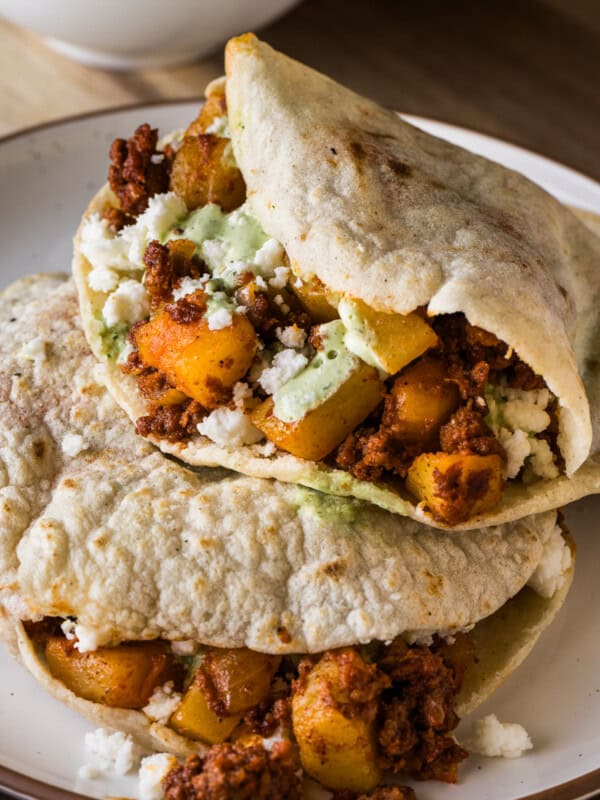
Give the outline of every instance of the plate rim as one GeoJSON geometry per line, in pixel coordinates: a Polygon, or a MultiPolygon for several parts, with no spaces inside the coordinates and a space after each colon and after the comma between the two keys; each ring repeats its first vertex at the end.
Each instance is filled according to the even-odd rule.
{"type": "MultiPolygon", "coordinates": [[[[143,108],[167,107],[202,102],[202,95],[176,98],[133,102],[70,115],[24,127],[0,136],[0,147],[30,135],[78,122],[84,122],[90,119],[124,113],[143,108]]],[[[90,796],[71,791],[35,778],[0,764],[0,790],[10,797],[20,800],[94,800],[90,796]]],[[[585,800],[600,792],[600,767],[572,779],[532,794],[522,795],[516,800],[585,800]]],[[[506,145],[528,156],[532,156],[561,169],[600,188],[600,182],[583,172],[506,139],[439,119],[418,115],[401,113],[413,124],[417,125],[421,122],[440,124],[447,128],[476,135],[490,141],[506,145]]]]}

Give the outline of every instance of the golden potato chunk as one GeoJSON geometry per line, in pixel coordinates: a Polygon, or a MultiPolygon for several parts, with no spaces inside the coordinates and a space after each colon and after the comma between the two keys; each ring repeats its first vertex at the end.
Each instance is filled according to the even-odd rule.
{"type": "Polygon", "coordinates": [[[439,452],[422,454],[415,459],[408,471],[406,486],[419,500],[424,501],[434,518],[449,525],[456,525],[495,507],[501,499],[503,484],[502,469],[503,465],[502,458],[498,455],[480,455],[464,453],[451,454],[439,452]]]}
{"type": "Polygon", "coordinates": [[[234,160],[230,140],[213,134],[201,134],[197,136],[185,138],[177,152],[173,161],[170,180],[170,189],[180,196],[190,211],[212,202],[218,205],[226,212],[230,212],[242,205],[246,196],[246,187],[241,173],[234,160]]]}
{"type": "Polygon", "coordinates": [[[306,773],[330,789],[357,792],[365,792],[375,787],[381,780],[381,772],[376,762],[375,724],[361,716],[345,716],[342,710],[344,704],[349,703],[348,690],[341,685],[337,661],[334,655],[320,660],[307,676],[303,687],[293,695],[292,704],[293,732],[298,744],[302,765],[306,773]]]}
{"type": "Polygon", "coordinates": [[[190,738],[200,740],[210,744],[217,744],[226,740],[241,721],[242,715],[220,716],[211,709],[202,684],[194,678],[178,706],[170,718],[169,725],[178,732],[190,738]]]}
{"type": "Polygon", "coordinates": [[[216,120],[226,115],[227,112],[226,99],[223,85],[219,91],[213,91],[206,99],[202,106],[198,115],[187,128],[184,135],[187,138],[206,133],[207,128],[211,126],[216,120]]]}
{"type": "Polygon", "coordinates": [[[178,731],[190,737],[212,743],[224,742],[240,722],[244,713],[265,699],[269,694],[273,677],[280,663],[280,657],[255,652],[246,648],[230,649],[215,649],[206,654],[180,704],[170,719],[170,724],[178,731]]]}
{"type": "Polygon", "coordinates": [[[146,705],[155,688],[178,677],[179,669],[167,644],[163,642],[130,642],[111,648],[101,647],[94,651],[80,653],[73,641],[57,637],[51,637],[46,641],[45,656],[51,673],[76,695],[90,701],[113,707],[140,709],[146,705]]]}
{"type": "Polygon", "coordinates": [[[457,385],[446,380],[447,370],[442,362],[430,357],[424,357],[408,368],[396,378],[386,403],[386,414],[393,414],[394,437],[408,444],[421,444],[425,446],[435,441],[440,429],[461,401],[457,385]]]}
{"type": "Polygon", "coordinates": [[[269,398],[256,408],[250,415],[254,425],[279,447],[301,458],[317,461],[329,454],[358,425],[376,408],[383,396],[384,386],[376,369],[362,363],[358,367],[331,397],[319,406],[306,414],[302,419],[294,422],[284,422],[273,414],[274,400],[269,398]]]}
{"type": "Polygon", "coordinates": [[[303,307],[309,314],[314,323],[325,323],[334,320],[339,316],[336,308],[328,298],[324,284],[317,278],[313,276],[312,280],[306,282],[294,281],[291,282],[292,289],[303,307]]]}
{"type": "Polygon", "coordinates": [[[344,299],[339,305],[340,315],[350,333],[363,347],[367,347],[370,355],[381,369],[390,374],[396,373],[437,343],[438,337],[429,324],[417,312],[404,315],[375,311],[362,301],[344,299]]]}
{"type": "Polygon", "coordinates": [[[244,648],[236,649],[216,649],[211,651],[203,661],[202,668],[212,684],[220,701],[229,715],[246,711],[266,698],[269,693],[273,676],[280,664],[280,657],[257,652],[244,648]]]}
{"type": "Polygon", "coordinates": [[[205,317],[190,323],[176,322],[166,311],[162,311],[147,323],[135,330],[135,338],[141,359],[145,365],[155,367],[165,374],[170,384],[208,409],[215,408],[228,400],[232,387],[241,379],[251,366],[257,346],[257,336],[250,322],[242,315],[232,314],[232,324],[222,329],[211,330],[205,317]]]}

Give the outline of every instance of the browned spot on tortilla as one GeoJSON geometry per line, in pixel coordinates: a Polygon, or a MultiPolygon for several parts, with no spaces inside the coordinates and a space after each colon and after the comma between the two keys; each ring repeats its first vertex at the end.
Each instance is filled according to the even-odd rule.
{"type": "Polygon", "coordinates": [[[201,538],[199,541],[200,546],[203,547],[208,548],[214,546],[214,540],[209,538],[201,538]]]}
{"type": "Polygon", "coordinates": [[[69,489],[74,489],[78,486],[75,480],[71,478],[65,478],[62,483],[62,487],[69,489]]]}
{"type": "Polygon", "coordinates": [[[340,560],[336,560],[323,565],[322,570],[324,574],[331,578],[335,579],[341,576],[344,571],[345,567],[344,562],[340,560]]]}
{"type": "Polygon", "coordinates": [[[400,177],[409,177],[412,173],[412,169],[408,164],[404,163],[393,157],[390,157],[387,163],[390,170],[400,177]]]}
{"type": "Polygon", "coordinates": [[[285,626],[279,626],[276,630],[276,634],[282,643],[287,644],[291,642],[292,638],[289,632],[285,626]]]}
{"type": "Polygon", "coordinates": [[[444,580],[443,576],[439,575],[434,575],[428,570],[424,570],[424,576],[426,577],[428,586],[427,585],[427,590],[430,595],[436,596],[441,594],[443,589],[444,580]]]}
{"type": "Polygon", "coordinates": [[[363,163],[366,159],[366,151],[364,147],[360,142],[354,141],[350,141],[349,146],[351,156],[355,163],[356,168],[358,173],[362,173],[363,163]]]}
{"type": "Polygon", "coordinates": [[[42,441],[34,441],[32,446],[34,459],[35,458],[40,460],[44,457],[46,449],[45,443],[42,441]]]}

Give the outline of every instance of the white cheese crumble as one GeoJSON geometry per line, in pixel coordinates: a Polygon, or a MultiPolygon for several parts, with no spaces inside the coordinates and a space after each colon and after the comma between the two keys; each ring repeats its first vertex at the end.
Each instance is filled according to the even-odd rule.
{"type": "Polygon", "coordinates": [[[70,457],[75,457],[87,447],[83,436],[71,433],[66,433],[61,442],[61,447],[64,454],[70,457]]]}
{"type": "Polygon", "coordinates": [[[184,656],[190,656],[195,654],[198,650],[198,644],[193,640],[171,641],[171,649],[175,655],[184,656]]]}
{"type": "Polygon", "coordinates": [[[155,688],[147,704],[142,710],[150,719],[163,724],[167,724],[169,719],[179,704],[181,700],[182,695],[174,690],[174,684],[172,680],[161,686],[155,688]]]}
{"type": "Polygon", "coordinates": [[[194,279],[188,276],[184,277],[178,287],[173,292],[173,299],[175,303],[180,299],[197,291],[204,288],[210,276],[207,274],[198,279],[194,279]]]}
{"type": "Polygon", "coordinates": [[[219,136],[219,137],[230,138],[230,132],[228,118],[227,114],[219,117],[215,117],[209,126],[204,130],[208,134],[213,134],[219,136]]]}
{"type": "Polygon", "coordinates": [[[60,627],[62,631],[67,639],[71,640],[75,638],[75,622],[69,619],[65,619],[60,627]]]}
{"type": "Polygon", "coordinates": [[[75,646],[81,652],[88,652],[96,650],[103,643],[102,638],[98,631],[79,624],[76,624],[73,630],[78,640],[75,646]]]}
{"type": "MultiPolygon", "coordinates": [[[[252,262],[262,270],[263,274],[273,274],[277,275],[276,267],[282,264],[284,253],[282,246],[277,240],[270,238],[257,250],[252,262]]],[[[289,270],[287,270],[285,283],[289,274],[289,270]]],[[[278,288],[283,288],[284,284],[278,288]]]]}
{"type": "Polygon", "coordinates": [[[108,293],[116,289],[119,282],[119,277],[116,271],[105,266],[97,266],[92,269],[88,277],[88,284],[93,291],[108,293]]]}
{"type": "Polygon", "coordinates": [[[220,407],[211,412],[204,420],[197,425],[198,432],[206,436],[220,446],[234,447],[256,443],[265,437],[252,423],[247,415],[240,409],[231,410],[225,407],[220,407]]]}
{"type": "Polygon", "coordinates": [[[304,355],[292,349],[285,349],[276,354],[270,367],[264,370],[259,377],[258,381],[264,390],[270,395],[274,395],[280,388],[304,369],[308,363],[308,358],[304,355]]]}
{"type": "Polygon", "coordinates": [[[303,349],[306,339],[306,331],[295,324],[284,328],[277,328],[275,332],[278,339],[285,347],[297,349],[303,349]]]}
{"type": "Polygon", "coordinates": [[[162,788],[162,781],[168,772],[176,767],[178,763],[177,759],[174,755],[167,753],[158,753],[142,759],[138,777],[139,782],[138,787],[138,792],[139,800],[161,800],[164,796],[162,788]]]}
{"type": "Polygon", "coordinates": [[[47,356],[47,342],[42,338],[38,336],[23,345],[19,354],[22,359],[28,360],[37,363],[45,361],[47,356]]]}
{"type": "Polygon", "coordinates": [[[86,733],[84,739],[86,758],[86,763],[78,770],[79,778],[92,779],[105,774],[125,775],[138,766],[143,753],[142,748],[135,742],[131,736],[120,732],[112,732],[103,728],[99,728],[94,731],[86,733]]]}
{"type": "Polygon", "coordinates": [[[491,757],[516,758],[522,756],[524,752],[533,748],[532,742],[525,728],[519,724],[513,723],[501,723],[495,715],[491,714],[473,723],[471,734],[465,738],[464,743],[468,750],[476,754],[491,757]]]}
{"type": "Polygon", "coordinates": [[[253,393],[251,388],[246,382],[239,382],[234,385],[233,392],[233,400],[236,408],[243,410],[246,405],[246,401],[253,397],[253,393]]]}
{"type": "Polygon", "coordinates": [[[550,479],[559,476],[559,471],[548,443],[535,437],[547,428],[551,420],[546,409],[551,399],[551,393],[546,389],[528,391],[501,386],[493,386],[486,389],[486,398],[489,409],[489,422],[492,430],[504,448],[508,458],[504,470],[504,476],[509,479],[516,477],[524,467],[523,479],[531,481],[540,478],[550,479]]]}
{"type": "Polygon", "coordinates": [[[133,225],[125,226],[115,235],[105,219],[101,218],[99,214],[92,214],[82,224],[80,235],[80,245],[82,253],[91,262],[93,269],[91,275],[95,270],[102,267],[120,271],[143,270],[143,254],[149,242],[156,239],[162,241],[167,234],[188,212],[183,200],[173,192],[156,195],[149,200],[148,208],[138,217],[133,225]]]}
{"type": "Polygon", "coordinates": [[[270,286],[275,289],[281,289],[285,288],[288,282],[290,270],[286,267],[274,267],[275,276],[268,281],[270,286]]]}
{"type": "Polygon", "coordinates": [[[228,308],[220,307],[211,312],[210,309],[206,315],[209,330],[218,330],[231,326],[233,319],[232,314],[232,310],[228,308]]]}
{"type": "Polygon", "coordinates": [[[547,598],[552,597],[557,590],[561,588],[565,580],[565,574],[572,565],[572,553],[562,534],[560,526],[557,524],[543,536],[543,551],[541,559],[527,584],[541,596],[547,598]]]}
{"type": "Polygon", "coordinates": [[[106,325],[110,328],[121,323],[132,324],[145,318],[151,312],[147,294],[143,285],[134,279],[127,279],[120,283],[116,290],[110,294],[105,302],[102,313],[106,325]]]}

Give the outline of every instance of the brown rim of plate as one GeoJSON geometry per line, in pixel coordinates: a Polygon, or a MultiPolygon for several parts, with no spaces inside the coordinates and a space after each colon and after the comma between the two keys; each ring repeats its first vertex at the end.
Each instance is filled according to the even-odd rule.
{"type": "MultiPolygon", "coordinates": [[[[89,800],[88,796],[60,788],[21,774],[0,764],[0,790],[10,796],[24,800],[89,800]]],[[[182,105],[196,102],[201,103],[203,98],[193,96],[173,99],[136,102],[68,116],[20,129],[0,137],[0,146],[18,138],[51,128],[96,117],[131,111],[137,108],[182,105]]],[[[524,795],[514,800],[584,800],[600,792],[600,768],[571,780],[530,795],[524,795]]],[[[540,155],[548,161],[554,160],[505,139],[487,134],[483,135],[536,155],[540,155]]],[[[557,161],[553,162],[591,180],[588,176],[557,161]]],[[[429,121],[445,124],[455,128],[463,127],[438,119],[429,121]]],[[[480,133],[474,129],[462,128],[470,132],[480,133]]]]}
{"type": "MultiPolygon", "coordinates": [[[[20,800],[89,800],[88,796],[66,790],[26,776],[0,765],[0,790],[20,800]]],[[[600,789],[600,768],[586,774],[536,793],[522,796],[515,800],[582,800],[593,797],[600,789]]]]}

